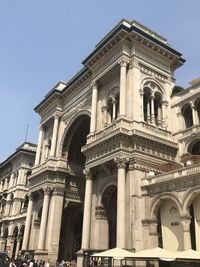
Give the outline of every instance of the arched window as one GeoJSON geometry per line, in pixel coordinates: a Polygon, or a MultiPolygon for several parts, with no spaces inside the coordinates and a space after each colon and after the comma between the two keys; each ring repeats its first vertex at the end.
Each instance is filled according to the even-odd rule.
{"type": "Polygon", "coordinates": [[[189,127],[193,126],[193,120],[192,113],[192,109],[190,105],[185,105],[182,109],[183,116],[185,121],[185,127],[187,128],[191,128],[189,127]]]}
{"type": "Polygon", "coordinates": [[[155,83],[151,81],[150,82],[146,82],[143,87],[143,115],[144,121],[146,121],[148,123],[154,124],[160,127],[164,127],[165,124],[163,114],[163,93],[160,87],[155,83]]]}
{"type": "Polygon", "coordinates": [[[147,123],[151,123],[151,112],[152,114],[151,109],[151,89],[147,87],[144,88],[143,101],[143,111],[144,121],[149,122],[147,123]]]}

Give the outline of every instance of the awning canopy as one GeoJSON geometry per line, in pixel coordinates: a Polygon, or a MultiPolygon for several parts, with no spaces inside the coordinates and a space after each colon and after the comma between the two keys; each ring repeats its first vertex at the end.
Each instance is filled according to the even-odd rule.
{"type": "Polygon", "coordinates": [[[114,249],[110,249],[99,253],[96,253],[90,256],[95,257],[111,257],[115,259],[121,259],[128,258],[132,258],[135,253],[130,252],[124,249],[118,248],[112,248],[114,249]]]}
{"type": "Polygon", "coordinates": [[[143,250],[135,253],[133,253],[133,258],[138,259],[144,260],[153,259],[160,259],[166,261],[172,261],[176,259],[177,255],[175,252],[173,252],[157,247],[156,248],[143,250]]]}
{"type": "Polygon", "coordinates": [[[176,258],[178,259],[176,260],[186,260],[190,261],[195,260],[196,262],[196,260],[200,261],[200,251],[196,251],[191,249],[183,251],[180,252],[177,252],[176,258]]]}

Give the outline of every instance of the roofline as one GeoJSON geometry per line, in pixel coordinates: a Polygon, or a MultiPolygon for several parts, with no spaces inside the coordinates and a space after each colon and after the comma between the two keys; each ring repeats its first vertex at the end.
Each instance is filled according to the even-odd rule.
{"type": "MultiPolygon", "coordinates": [[[[121,24],[117,25],[110,33],[106,35],[106,37],[101,40],[93,51],[93,52],[81,63],[85,65],[101,48],[119,32],[122,30],[124,30],[128,32],[129,33],[133,31],[152,41],[158,45],[164,48],[174,54],[181,58],[180,59],[180,60],[183,64],[186,60],[182,58],[181,59],[182,54],[176,50],[172,48],[168,45],[160,41],[156,38],[152,36],[138,28],[134,25],[130,25],[130,27],[128,27],[121,22],[121,24]]],[[[163,38],[161,35],[157,35],[159,36],[163,38]]],[[[127,21],[126,21],[124,22],[131,23],[127,21]]]]}
{"type": "MultiPolygon", "coordinates": [[[[2,166],[4,165],[10,160],[14,157],[19,153],[23,152],[32,154],[36,154],[36,152],[34,151],[22,148],[17,148],[19,149],[15,149],[17,150],[7,158],[7,159],[0,163],[0,168],[4,167],[2,166]]],[[[31,144],[33,144],[32,142],[31,144]]]]}
{"type": "Polygon", "coordinates": [[[81,77],[84,73],[88,71],[88,68],[86,67],[84,67],[76,73],[66,84],[65,82],[66,86],[65,86],[62,91],[56,89],[52,89],[45,97],[34,109],[34,111],[38,112],[37,111],[46,101],[47,100],[52,96],[57,93],[57,94],[61,96],[73,83],[81,77]]]}
{"type": "MultiPolygon", "coordinates": [[[[101,41],[96,45],[96,47],[82,63],[84,66],[104,45],[109,41],[119,32],[123,30],[129,33],[133,31],[148,39],[158,45],[174,54],[179,57],[179,61],[183,64],[186,60],[180,56],[182,56],[182,54],[181,53],[172,48],[167,44],[166,43],[167,39],[166,39],[149,28],[134,20],[130,22],[130,21],[126,19],[122,19],[101,41]],[[137,26],[133,25],[135,23],[146,29],[150,31],[154,34],[163,39],[164,42],[161,41],[140,29],[137,26]],[[125,23],[130,25],[130,27],[128,27],[125,23]]],[[[81,70],[76,73],[66,84],[62,91],[53,88],[45,97],[33,110],[37,112],[40,107],[52,96],[56,94],[60,96],[75,82],[85,73],[89,70],[85,65],[81,70]]],[[[62,83],[66,83],[64,82],[62,81],[62,83]]]]}

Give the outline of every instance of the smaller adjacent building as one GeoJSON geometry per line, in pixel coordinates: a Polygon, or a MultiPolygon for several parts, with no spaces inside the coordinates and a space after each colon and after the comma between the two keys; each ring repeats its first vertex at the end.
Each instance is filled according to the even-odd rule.
{"type": "Polygon", "coordinates": [[[29,200],[28,189],[28,177],[31,173],[31,168],[33,167],[35,158],[36,145],[28,142],[24,142],[21,146],[16,149],[15,153],[8,157],[4,162],[0,163],[0,250],[7,251],[9,256],[13,258],[18,258],[19,254],[22,247],[25,225],[25,221],[27,213],[27,208],[29,200]]]}

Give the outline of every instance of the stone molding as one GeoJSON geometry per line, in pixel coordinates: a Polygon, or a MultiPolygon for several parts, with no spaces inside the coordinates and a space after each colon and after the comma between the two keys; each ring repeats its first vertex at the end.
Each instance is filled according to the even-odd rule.
{"type": "Polygon", "coordinates": [[[65,192],[65,188],[59,187],[53,187],[53,193],[51,194],[58,196],[64,196],[65,192]]]}
{"type": "Polygon", "coordinates": [[[155,66],[160,68],[166,72],[170,73],[170,69],[168,65],[153,57],[152,57],[146,53],[137,48],[135,48],[135,55],[144,60],[153,65],[155,65],[155,66]]]}

